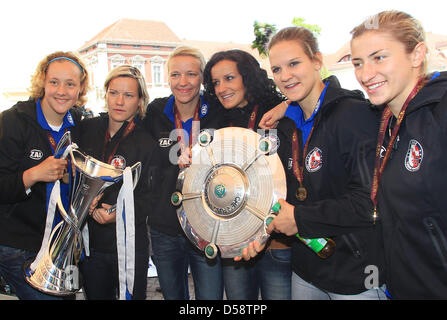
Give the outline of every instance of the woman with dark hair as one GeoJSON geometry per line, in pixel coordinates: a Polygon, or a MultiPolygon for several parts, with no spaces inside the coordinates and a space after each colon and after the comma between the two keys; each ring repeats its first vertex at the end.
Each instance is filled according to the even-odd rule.
{"type": "MultiPolygon", "coordinates": [[[[283,97],[277,90],[272,80],[268,78],[266,71],[261,68],[257,60],[250,54],[240,50],[229,50],[214,54],[206,65],[204,75],[205,99],[211,104],[225,109],[223,118],[220,124],[223,127],[234,126],[257,130],[259,122],[265,112],[278,104],[282,103],[283,97]]],[[[235,261],[231,259],[223,259],[223,271],[225,291],[228,299],[234,300],[247,299],[254,300],[258,299],[260,290],[263,299],[290,299],[290,281],[291,277],[290,258],[291,254],[290,249],[289,238],[282,235],[275,235],[270,239],[266,250],[250,261],[235,261]]],[[[282,139],[281,131],[278,136],[282,139]]]]}
{"type": "MultiPolygon", "coordinates": [[[[282,102],[283,97],[276,89],[274,82],[268,78],[266,71],[260,67],[259,62],[251,55],[244,51],[235,49],[231,50],[218,52],[213,55],[205,67],[204,76],[205,98],[210,103],[222,106],[229,111],[236,107],[242,109],[245,105],[232,105],[235,103],[241,104],[246,103],[252,105],[259,105],[264,110],[268,110],[282,102]],[[213,79],[211,70],[215,65],[220,63],[222,65],[228,65],[236,66],[244,87],[244,97],[243,101],[235,99],[221,99],[219,96],[221,92],[215,92],[215,82],[213,79]]],[[[258,114],[260,120],[263,112],[258,114]]],[[[235,77],[230,74],[229,77],[235,77]]],[[[248,112],[247,108],[244,112],[248,112]]],[[[214,68],[216,70],[221,68],[214,68]]]]}

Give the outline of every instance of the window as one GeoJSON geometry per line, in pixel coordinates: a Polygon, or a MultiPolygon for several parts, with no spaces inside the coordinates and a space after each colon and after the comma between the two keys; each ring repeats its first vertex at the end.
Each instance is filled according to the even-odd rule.
{"type": "Polygon", "coordinates": [[[111,57],[110,56],[111,66],[111,70],[112,70],[120,65],[122,65],[126,63],[125,57],[117,54],[111,57]]]}
{"type": "Polygon", "coordinates": [[[152,80],[152,84],[155,86],[162,86],[163,84],[164,79],[163,68],[164,59],[160,56],[156,56],[150,59],[151,65],[152,80]]]}
{"type": "Polygon", "coordinates": [[[143,57],[138,55],[133,57],[132,57],[130,61],[131,65],[136,68],[144,75],[145,75],[145,69],[144,64],[145,66],[145,60],[147,60],[143,57]]]}
{"type": "Polygon", "coordinates": [[[154,65],[152,70],[153,72],[153,83],[156,85],[160,85],[162,84],[161,77],[161,66],[159,65],[154,65]]]}

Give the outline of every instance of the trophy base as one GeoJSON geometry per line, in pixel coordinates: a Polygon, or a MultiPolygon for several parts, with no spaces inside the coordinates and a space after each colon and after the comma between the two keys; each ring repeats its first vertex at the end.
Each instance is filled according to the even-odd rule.
{"type": "Polygon", "coordinates": [[[33,259],[26,261],[23,267],[25,281],[33,288],[43,293],[55,296],[65,297],[76,294],[80,289],[79,283],[81,283],[80,274],[76,266],[72,266],[64,270],[57,268],[52,262],[48,255],[40,261],[38,266],[33,273],[31,269],[31,266],[33,259]]]}

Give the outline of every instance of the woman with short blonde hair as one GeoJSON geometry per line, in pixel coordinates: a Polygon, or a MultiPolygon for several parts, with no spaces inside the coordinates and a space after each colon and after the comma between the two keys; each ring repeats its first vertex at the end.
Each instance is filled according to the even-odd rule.
{"type": "Polygon", "coordinates": [[[176,190],[177,179],[180,169],[187,166],[190,158],[190,149],[195,142],[200,129],[209,128],[217,128],[219,117],[217,109],[211,106],[201,93],[201,88],[205,63],[203,56],[196,48],[182,46],[175,49],[170,55],[167,62],[169,85],[172,93],[170,96],[156,99],[150,103],[147,109],[147,115],[143,121],[146,128],[155,140],[159,142],[157,152],[162,158],[163,165],[157,173],[156,182],[157,188],[156,192],[159,199],[150,210],[148,220],[150,231],[153,254],[152,258],[156,267],[163,295],[165,300],[188,300],[190,296],[188,285],[188,269],[190,269],[194,283],[195,299],[200,300],[219,300],[223,298],[223,287],[221,263],[219,258],[211,261],[189,241],[179,223],[176,212],[176,208],[170,203],[170,197],[176,190]]]}
{"type": "MultiPolygon", "coordinates": [[[[98,117],[82,120],[81,125],[81,135],[78,143],[82,150],[92,157],[122,170],[141,161],[141,176],[134,190],[133,198],[134,210],[135,242],[125,239],[125,246],[131,247],[135,246],[134,269],[128,268],[131,272],[127,273],[129,282],[133,282],[133,289],[128,292],[132,299],[144,300],[146,296],[147,272],[147,264],[149,260],[149,246],[146,220],[152,193],[150,182],[157,165],[156,143],[141,125],[149,98],[144,78],[138,69],[129,65],[121,65],[110,71],[104,83],[105,95],[105,101],[107,113],[101,113],[98,117]],[[129,276],[133,271],[133,278],[129,276]]],[[[84,289],[87,299],[96,300],[113,300],[117,298],[116,291],[123,292],[118,280],[125,278],[123,268],[118,268],[119,262],[123,257],[118,256],[118,252],[126,251],[120,245],[116,232],[117,228],[116,222],[122,213],[111,207],[117,202],[119,191],[115,186],[105,190],[99,200],[95,199],[90,207],[90,215],[87,221],[89,232],[89,241],[90,255],[79,265],[84,281],[84,289]]]]}
{"type": "Polygon", "coordinates": [[[199,62],[199,68],[202,74],[203,74],[204,69],[206,63],[203,55],[197,48],[186,46],[181,46],[179,47],[178,47],[172,52],[170,54],[167,61],[168,71],[170,64],[171,60],[175,57],[182,56],[190,56],[196,58],[199,62]]]}
{"type": "Polygon", "coordinates": [[[112,80],[121,77],[128,77],[136,80],[138,87],[138,93],[140,100],[138,114],[141,119],[145,117],[147,105],[149,102],[149,95],[147,90],[147,86],[144,77],[138,68],[128,65],[121,65],[112,70],[108,75],[105,80],[104,87],[106,94],[110,83],[112,80]]]}

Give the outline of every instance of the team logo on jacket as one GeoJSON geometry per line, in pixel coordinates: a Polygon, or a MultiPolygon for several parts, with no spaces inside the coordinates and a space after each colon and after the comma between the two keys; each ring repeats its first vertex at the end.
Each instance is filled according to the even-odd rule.
{"type": "Polygon", "coordinates": [[[162,147],[168,147],[172,145],[172,140],[168,138],[160,138],[159,141],[159,146],[162,147]]]}
{"type": "Polygon", "coordinates": [[[119,155],[115,155],[117,156],[114,156],[110,163],[110,165],[111,165],[118,169],[124,169],[126,166],[126,162],[125,158],[119,155]]]}
{"type": "Polygon", "coordinates": [[[34,149],[30,151],[30,155],[29,157],[33,160],[39,160],[43,157],[43,153],[42,151],[37,149],[34,149]]]}
{"type": "Polygon", "coordinates": [[[208,112],[208,105],[206,104],[202,104],[200,111],[202,116],[205,116],[208,112]]]}
{"type": "Polygon", "coordinates": [[[319,148],[315,147],[312,151],[310,151],[306,157],[305,165],[308,172],[314,172],[319,170],[322,166],[322,152],[319,148]]]}
{"type": "Polygon", "coordinates": [[[70,113],[67,113],[67,119],[71,126],[72,125],[73,127],[74,123],[73,119],[70,113]]]}
{"type": "Polygon", "coordinates": [[[420,168],[423,158],[423,153],[424,155],[423,149],[420,143],[416,140],[412,139],[409,144],[409,146],[405,159],[405,166],[408,171],[413,172],[418,171],[420,168]]]}

